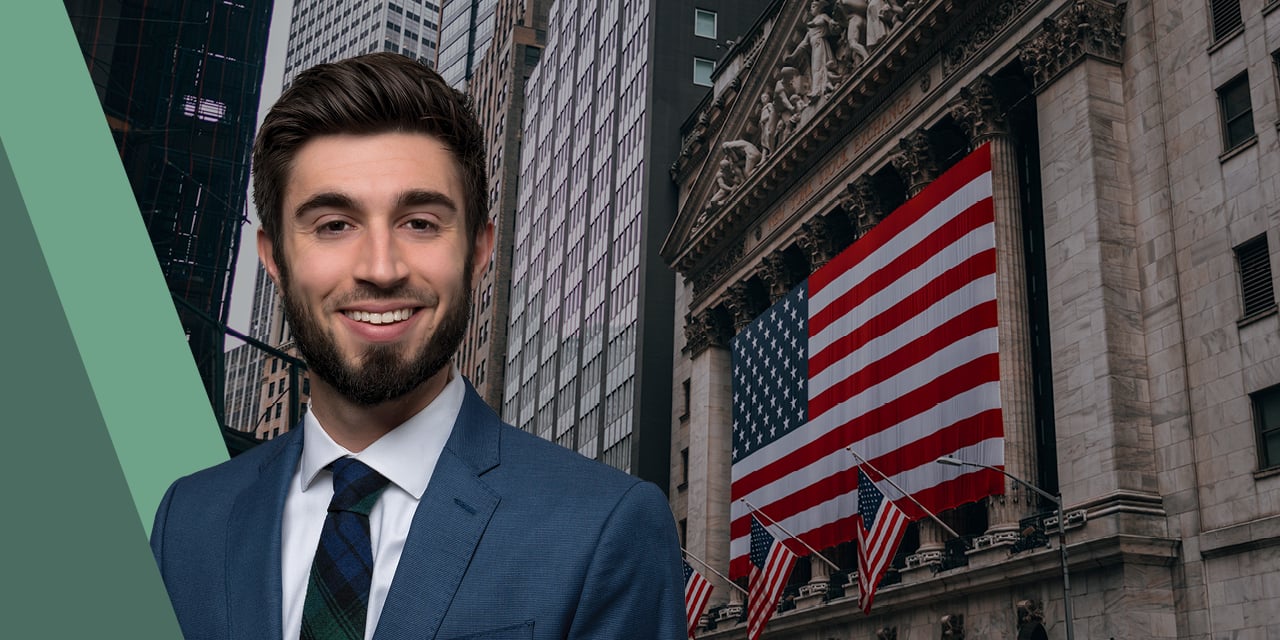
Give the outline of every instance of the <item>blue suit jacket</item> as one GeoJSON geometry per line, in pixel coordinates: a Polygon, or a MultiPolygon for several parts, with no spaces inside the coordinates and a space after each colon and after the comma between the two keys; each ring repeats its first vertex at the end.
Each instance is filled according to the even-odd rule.
{"type": "MultiPolygon", "coordinates": [[[[682,569],[672,516],[662,492],[655,487],[502,423],[469,386],[460,414],[417,510],[374,636],[379,640],[422,638],[445,640],[686,639],[682,569]]],[[[297,429],[225,463],[178,480],[168,490],[157,513],[151,544],[185,637],[192,639],[281,639],[281,521],[287,490],[302,452],[303,429],[297,429]]]]}

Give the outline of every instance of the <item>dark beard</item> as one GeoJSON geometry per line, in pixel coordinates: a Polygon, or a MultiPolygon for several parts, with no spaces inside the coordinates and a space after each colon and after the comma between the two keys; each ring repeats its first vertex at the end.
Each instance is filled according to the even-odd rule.
{"type": "MultiPolygon", "coordinates": [[[[374,406],[400,397],[414,390],[446,366],[461,345],[468,323],[472,299],[471,282],[471,260],[468,256],[461,296],[446,312],[425,344],[408,360],[401,358],[398,345],[384,344],[367,347],[363,354],[363,365],[357,366],[345,361],[331,333],[324,330],[291,292],[286,270],[282,268],[280,274],[284,310],[296,344],[306,361],[311,373],[330,385],[341,395],[356,405],[374,406]]],[[[361,300],[397,297],[398,290],[375,290],[361,300]]]]}

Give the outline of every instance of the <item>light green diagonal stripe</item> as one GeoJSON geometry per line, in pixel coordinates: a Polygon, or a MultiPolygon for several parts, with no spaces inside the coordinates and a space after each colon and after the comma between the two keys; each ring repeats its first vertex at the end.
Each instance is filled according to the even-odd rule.
{"type": "Polygon", "coordinates": [[[92,388],[92,398],[68,398],[67,402],[97,403],[134,500],[138,516],[147,531],[166,486],[176,478],[225,459],[227,455],[175,311],[62,2],[7,3],[0,11],[0,76],[5,84],[0,102],[0,136],[92,388]]]}

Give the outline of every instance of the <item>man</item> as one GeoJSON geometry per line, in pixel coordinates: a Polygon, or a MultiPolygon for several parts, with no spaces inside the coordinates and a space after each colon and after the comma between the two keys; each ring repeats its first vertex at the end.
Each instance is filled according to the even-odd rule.
{"type": "Polygon", "coordinates": [[[156,517],[151,543],[183,631],[187,638],[251,638],[628,639],[685,638],[682,569],[672,516],[659,489],[501,423],[451,364],[467,324],[472,283],[487,267],[494,236],[488,213],[482,132],[461,96],[427,68],[395,54],[372,54],[312,68],[299,76],[265,119],[254,149],[254,197],[263,223],[258,238],[260,258],[282,293],[288,321],[312,372],[311,408],[301,426],[226,463],[179,480],[167,491],[156,517]]]}

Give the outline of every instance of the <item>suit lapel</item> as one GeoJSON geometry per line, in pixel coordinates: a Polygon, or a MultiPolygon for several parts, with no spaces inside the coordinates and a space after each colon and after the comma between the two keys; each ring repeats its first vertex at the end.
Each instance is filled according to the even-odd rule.
{"type": "Polygon", "coordinates": [[[467,383],[466,397],[449,439],[415,513],[409,534],[374,636],[376,640],[392,640],[435,637],[500,498],[480,477],[498,464],[500,421],[467,383]]]}
{"type": "Polygon", "coordinates": [[[282,638],[281,524],[288,485],[293,476],[302,451],[303,431],[300,424],[281,438],[290,438],[277,453],[262,463],[257,480],[237,497],[228,522],[227,578],[229,638],[237,640],[244,638],[282,638]]]}

